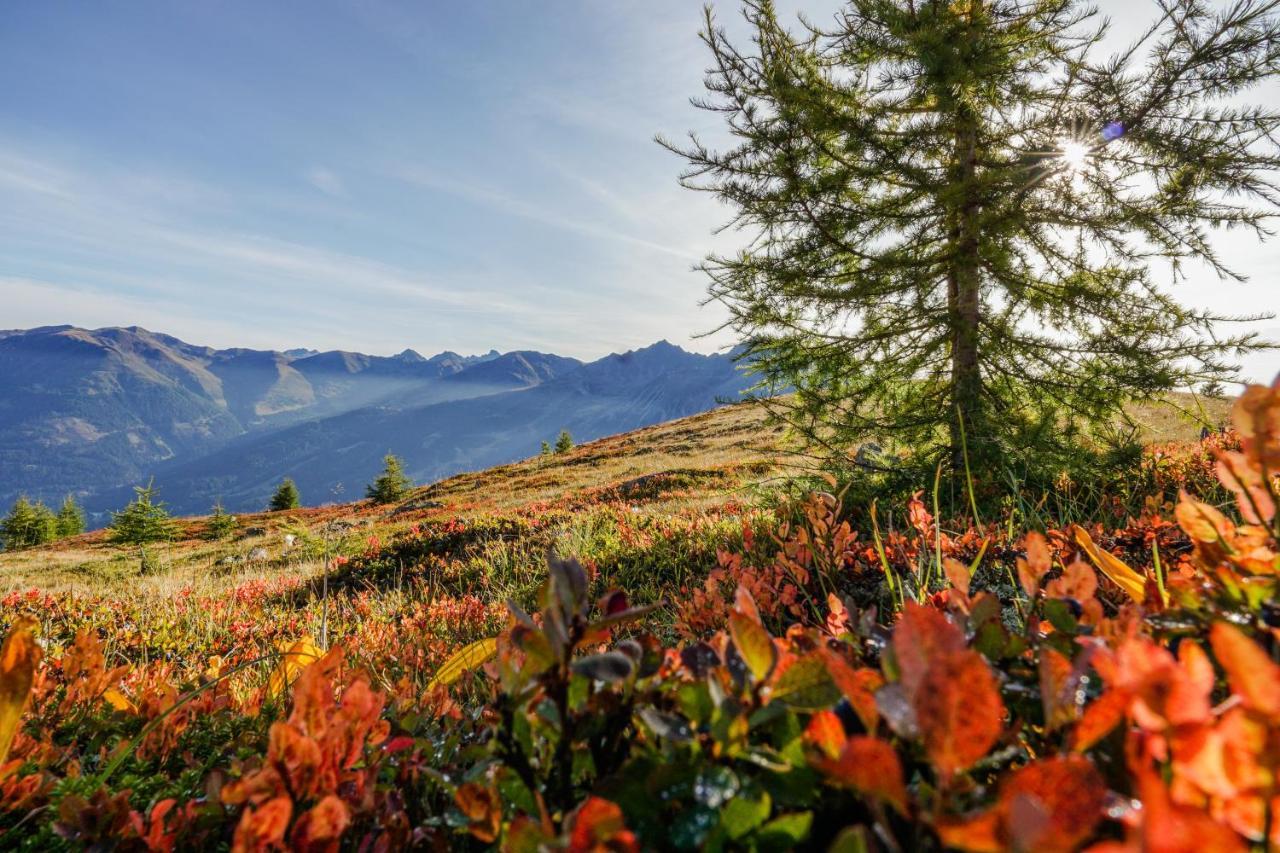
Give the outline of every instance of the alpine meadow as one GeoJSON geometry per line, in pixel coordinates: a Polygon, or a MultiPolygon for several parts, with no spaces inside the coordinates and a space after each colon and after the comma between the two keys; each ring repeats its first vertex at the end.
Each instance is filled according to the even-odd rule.
{"type": "Polygon", "coordinates": [[[23,83],[0,101],[0,299],[10,319],[0,343],[0,851],[706,851],[1203,853],[1280,850],[1280,299],[1275,231],[1280,189],[1280,0],[743,0],[517,4],[313,3],[102,6],[77,0],[56,10],[18,3],[0,12],[0,74],[23,83]]]}

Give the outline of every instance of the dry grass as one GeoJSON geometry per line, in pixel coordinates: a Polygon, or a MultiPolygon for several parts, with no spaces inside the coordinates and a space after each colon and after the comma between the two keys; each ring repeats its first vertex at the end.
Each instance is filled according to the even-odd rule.
{"type": "MultiPolygon", "coordinates": [[[[310,576],[322,570],[322,543],[313,542],[310,549],[285,550],[284,535],[291,531],[338,540],[331,544],[349,551],[371,535],[383,538],[414,523],[503,513],[572,510],[601,498],[629,499],[642,491],[647,512],[721,504],[758,485],[797,471],[804,463],[787,452],[782,428],[766,425],[763,411],[745,403],[580,445],[565,454],[534,458],[477,472],[464,473],[420,489],[398,507],[373,506],[366,501],[286,512],[241,515],[239,534],[223,542],[204,539],[204,518],[182,519],[176,541],[149,547],[164,570],[154,576],[140,576],[140,549],[113,545],[102,530],[39,548],[0,555],[0,594],[37,587],[51,592],[72,591],[86,594],[125,593],[164,601],[185,587],[200,592],[224,589],[246,580],[286,573],[310,576]],[[651,493],[644,490],[654,476],[665,476],[680,487],[651,493]],[[268,551],[268,561],[253,563],[244,559],[258,547],[268,551]],[[337,521],[344,528],[340,533],[324,532],[337,521]]],[[[1196,438],[1203,422],[1219,423],[1225,420],[1230,401],[1205,400],[1179,394],[1174,405],[1136,407],[1131,414],[1148,442],[1196,438]]]]}

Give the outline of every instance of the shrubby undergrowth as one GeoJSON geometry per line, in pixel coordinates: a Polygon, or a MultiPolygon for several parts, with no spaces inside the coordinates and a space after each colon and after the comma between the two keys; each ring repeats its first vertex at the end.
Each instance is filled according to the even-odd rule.
{"type": "Polygon", "coordinates": [[[1280,384],[1249,389],[1235,407],[1235,431],[1191,446],[1151,448],[1138,465],[1152,499],[1110,522],[1054,513],[1050,500],[962,524],[945,519],[927,490],[894,505],[860,505],[831,487],[773,511],[735,506],[660,517],[638,514],[615,497],[573,511],[547,506],[506,518],[421,524],[334,560],[325,582],[325,637],[315,635],[316,581],[290,577],[245,582],[226,595],[180,593],[169,611],[141,612],[113,599],[16,592],[3,601],[0,661],[0,847],[166,850],[225,844],[237,849],[447,849],[570,850],[695,849],[1232,850],[1280,843],[1280,700],[1277,481],[1280,464],[1280,384]],[[556,534],[568,559],[544,552],[556,534]]]}

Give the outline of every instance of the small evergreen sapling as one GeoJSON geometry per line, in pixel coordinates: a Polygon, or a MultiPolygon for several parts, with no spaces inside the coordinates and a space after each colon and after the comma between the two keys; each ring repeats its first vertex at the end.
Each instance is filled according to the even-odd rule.
{"type": "Polygon", "coordinates": [[[71,495],[67,495],[56,517],[56,529],[58,538],[65,538],[83,533],[86,527],[86,521],[84,512],[71,495]]]}
{"type": "Polygon", "coordinates": [[[207,534],[208,538],[216,540],[225,539],[233,533],[238,526],[238,519],[233,515],[226,513],[220,500],[215,503],[212,513],[209,518],[207,534]]]}
{"type": "Polygon", "coordinates": [[[274,512],[300,508],[300,497],[297,487],[292,479],[286,477],[280,484],[270,500],[268,510],[274,512]]]}
{"type": "Polygon", "coordinates": [[[396,456],[388,453],[384,458],[384,468],[382,474],[366,488],[366,497],[376,503],[383,504],[399,502],[405,497],[413,486],[412,481],[404,474],[402,461],[396,456]]]}
{"type": "Polygon", "coordinates": [[[151,480],[146,487],[135,487],[136,498],[122,510],[113,514],[110,538],[114,543],[143,545],[147,543],[170,540],[174,534],[174,524],[164,504],[156,499],[158,491],[151,480]]]}
{"type": "Polygon", "coordinates": [[[562,429],[555,444],[554,450],[556,454],[562,454],[570,450],[574,447],[574,442],[570,432],[566,429],[562,429]]]}

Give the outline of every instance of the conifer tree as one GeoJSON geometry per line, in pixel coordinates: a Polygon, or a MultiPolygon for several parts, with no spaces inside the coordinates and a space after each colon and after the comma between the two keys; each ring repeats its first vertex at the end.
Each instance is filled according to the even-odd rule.
{"type": "Polygon", "coordinates": [[[384,469],[380,476],[366,487],[366,497],[379,504],[395,503],[403,500],[413,485],[412,481],[404,474],[402,461],[396,456],[388,453],[384,458],[384,469]]]}
{"type": "Polygon", "coordinates": [[[85,531],[86,521],[84,512],[71,495],[67,495],[64,500],[56,517],[56,530],[58,538],[64,538],[77,535],[85,531]]]}
{"type": "Polygon", "coordinates": [[[575,446],[570,432],[566,429],[562,429],[558,437],[554,447],[555,454],[561,454],[570,450],[575,446]]]}
{"type": "Polygon", "coordinates": [[[217,540],[226,538],[238,527],[238,519],[233,515],[226,513],[220,500],[214,503],[208,523],[208,538],[217,540]]]}
{"type": "Polygon", "coordinates": [[[280,484],[272,496],[269,502],[268,510],[274,512],[295,509],[300,507],[300,496],[294,481],[290,478],[286,477],[280,484]]]}
{"type": "Polygon", "coordinates": [[[38,501],[33,503],[24,496],[20,496],[12,506],[10,511],[0,523],[0,540],[5,550],[17,550],[47,543],[57,538],[57,520],[53,513],[42,503],[38,501]]]}
{"type": "Polygon", "coordinates": [[[1248,98],[1280,68],[1280,27],[1277,0],[1234,0],[1222,6],[1195,0],[1158,0],[1151,28],[1117,55],[1102,55],[1106,23],[1082,0],[845,0],[831,24],[782,25],[770,0],[745,0],[750,44],[732,41],[707,9],[703,39],[711,54],[706,97],[694,103],[723,117],[732,141],[719,148],[691,135],[687,144],[658,141],[687,160],[681,183],[724,200],[747,237],[742,251],[705,259],[710,296],[728,308],[727,326],[741,335],[763,400],[771,387],[791,387],[797,393],[765,404],[815,445],[842,454],[855,441],[873,436],[941,450],[957,470],[967,454],[976,466],[1020,449],[1068,449],[1087,429],[1115,420],[1129,401],[1164,399],[1170,391],[1233,378],[1235,357],[1262,344],[1254,335],[1219,330],[1228,317],[1178,303],[1163,285],[1196,273],[1240,278],[1213,247],[1210,231],[1227,228],[1264,236],[1264,218],[1275,206],[1280,112],[1248,98]]]}
{"type": "Polygon", "coordinates": [[[110,537],[111,541],[121,544],[134,544],[143,545],[147,543],[170,540],[174,534],[173,522],[163,502],[157,500],[158,491],[151,480],[146,487],[138,486],[134,487],[136,495],[134,500],[122,510],[113,514],[110,537]]]}

